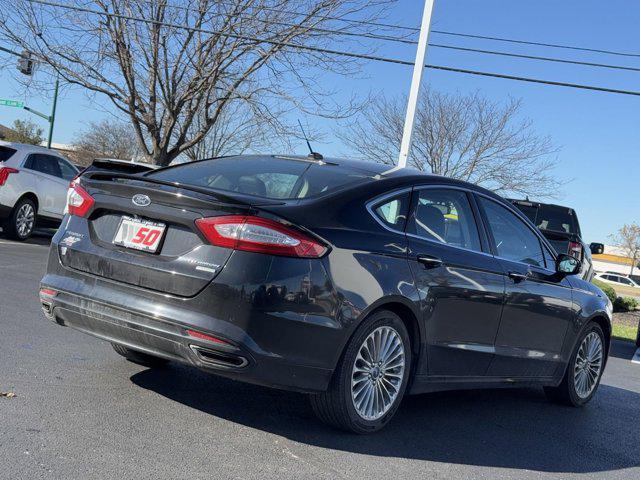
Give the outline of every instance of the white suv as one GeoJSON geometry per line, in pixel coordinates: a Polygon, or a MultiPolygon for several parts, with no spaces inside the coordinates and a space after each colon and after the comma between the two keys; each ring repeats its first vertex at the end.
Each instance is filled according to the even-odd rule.
{"type": "Polygon", "coordinates": [[[75,166],[55,151],[36,146],[0,141],[0,221],[6,234],[15,239],[24,240],[31,235],[37,223],[41,226],[57,226],[63,217],[66,201],[67,190],[70,182],[79,172],[75,166]]]}

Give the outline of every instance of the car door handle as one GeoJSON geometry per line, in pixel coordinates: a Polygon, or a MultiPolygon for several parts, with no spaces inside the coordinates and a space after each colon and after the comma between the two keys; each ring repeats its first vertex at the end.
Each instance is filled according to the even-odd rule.
{"type": "Polygon", "coordinates": [[[442,266],[443,262],[441,259],[434,256],[428,255],[417,255],[417,261],[424,265],[424,267],[429,269],[432,268],[436,268],[442,266]]]}
{"type": "Polygon", "coordinates": [[[524,274],[519,272],[509,272],[508,275],[515,283],[518,283],[524,281],[528,279],[528,274],[524,274]]]}

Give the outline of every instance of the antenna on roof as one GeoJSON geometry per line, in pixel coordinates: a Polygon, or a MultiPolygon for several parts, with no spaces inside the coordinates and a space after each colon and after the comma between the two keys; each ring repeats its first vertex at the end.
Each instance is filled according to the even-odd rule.
{"type": "Polygon", "coordinates": [[[308,157],[313,159],[316,160],[323,160],[324,157],[320,153],[316,152],[313,151],[312,147],[300,120],[298,118],[298,123],[302,132],[310,153],[308,157]]]}

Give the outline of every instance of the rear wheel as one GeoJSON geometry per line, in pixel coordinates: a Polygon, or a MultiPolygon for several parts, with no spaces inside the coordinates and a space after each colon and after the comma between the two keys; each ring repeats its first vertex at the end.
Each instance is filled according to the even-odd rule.
{"type": "Polygon", "coordinates": [[[167,364],[168,360],[144,353],[136,351],[115,343],[111,343],[113,349],[120,355],[124,357],[128,360],[134,363],[153,368],[161,367],[167,364]]]}
{"type": "Polygon", "coordinates": [[[310,396],[312,406],[318,417],[324,422],[341,429],[358,433],[371,433],[382,429],[393,417],[403,397],[410,374],[411,358],[410,340],[405,325],[399,317],[392,312],[383,310],[375,313],[363,322],[351,339],[338,365],[328,391],[310,396]]]}
{"type": "Polygon", "coordinates": [[[22,241],[28,239],[33,232],[36,222],[36,208],[34,202],[26,197],[17,202],[11,214],[7,220],[5,226],[7,235],[11,238],[22,241]]]}
{"type": "Polygon", "coordinates": [[[590,322],[579,338],[561,384],[556,387],[545,387],[545,393],[550,400],[570,406],[581,406],[589,402],[596,393],[604,369],[605,353],[605,346],[604,335],[600,326],[594,322],[590,322]]]}

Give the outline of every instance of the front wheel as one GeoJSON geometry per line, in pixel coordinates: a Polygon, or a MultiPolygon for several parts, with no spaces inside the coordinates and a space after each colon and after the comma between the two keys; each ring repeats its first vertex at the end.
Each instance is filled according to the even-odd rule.
{"type": "Polygon", "coordinates": [[[550,400],[570,406],[581,406],[589,402],[595,394],[599,385],[604,368],[605,360],[605,344],[604,335],[599,325],[594,322],[590,322],[581,335],[577,343],[562,381],[558,387],[545,387],[545,393],[550,400]]]}
{"type": "Polygon", "coordinates": [[[383,310],[375,313],[365,320],[350,340],[336,370],[328,391],[310,396],[312,406],[317,416],[326,423],[341,429],[358,433],[371,433],[382,429],[393,417],[403,397],[410,374],[411,360],[411,344],[405,325],[395,313],[383,310]]]}

